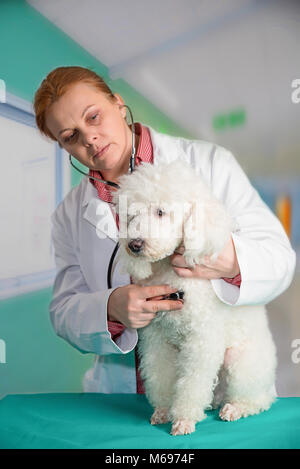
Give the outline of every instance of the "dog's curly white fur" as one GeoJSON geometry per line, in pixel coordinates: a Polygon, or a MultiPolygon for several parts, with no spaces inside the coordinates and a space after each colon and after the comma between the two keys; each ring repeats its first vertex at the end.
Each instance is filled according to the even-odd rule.
{"type": "Polygon", "coordinates": [[[170,257],[182,242],[185,248],[184,257],[188,265],[192,267],[206,256],[216,259],[234,229],[231,218],[223,206],[213,195],[201,177],[184,161],[178,160],[172,163],[159,166],[143,163],[130,175],[120,177],[120,188],[113,196],[121,220],[124,215],[120,201],[126,197],[128,212],[126,223],[127,232],[124,237],[120,237],[120,256],[126,269],[132,276],[134,283],[141,285],[152,285],[167,284],[184,292],[184,305],[181,311],[160,311],[149,325],[138,330],[139,342],[140,371],[144,381],[146,396],[155,410],[151,420],[152,424],[172,421],[172,435],[192,433],[196,423],[204,419],[206,409],[221,407],[220,418],[229,421],[255,414],[268,409],[275,399],[275,387],[276,351],[269,328],[265,307],[261,305],[231,306],[224,303],[215,295],[210,280],[178,277],[170,263],[170,257]],[[134,255],[128,248],[128,243],[136,237],[137,229],[144,244],[140,253],[134,255]],[[177,210],[185,202],[185,210],[177,210]]]}

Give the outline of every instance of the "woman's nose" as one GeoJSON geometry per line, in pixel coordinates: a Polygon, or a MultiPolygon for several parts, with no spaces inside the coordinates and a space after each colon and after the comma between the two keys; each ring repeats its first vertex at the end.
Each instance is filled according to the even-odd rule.
{"type": "Polygon", "coordinates": [[[82,134],[82,139],[84,146],[89,146],[97,143],[98,141],[98,137],[95,133],[87,132],[82,134]]]}

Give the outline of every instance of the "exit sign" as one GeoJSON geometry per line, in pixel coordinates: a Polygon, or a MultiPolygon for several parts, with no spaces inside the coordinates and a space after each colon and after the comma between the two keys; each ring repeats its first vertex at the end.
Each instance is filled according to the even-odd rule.
{"type": "Polygon", "coordinates": [[[244,125],[246,121],[246,111],[243,109],[237,109],[226,113],[221,113],[214,116],[212,120],[212,126],[215,131],[221,131],[225,130],[230,129],[244,125]]]}

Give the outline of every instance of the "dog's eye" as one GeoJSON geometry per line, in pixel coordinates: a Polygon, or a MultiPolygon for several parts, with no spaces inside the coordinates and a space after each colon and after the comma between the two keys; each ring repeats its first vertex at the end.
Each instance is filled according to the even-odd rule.
{"type": "Polygon", "coordinates": [[[159,209],[157,209],[157,215],[160,217],[162,217],[164,214],[163,210],[159,209]]]}

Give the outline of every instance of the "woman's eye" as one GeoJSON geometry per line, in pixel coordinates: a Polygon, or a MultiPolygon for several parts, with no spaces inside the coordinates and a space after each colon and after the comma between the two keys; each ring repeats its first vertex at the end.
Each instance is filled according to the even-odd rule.
{"type": "MultiPolygon", "coordinates": [[[[64,139],[64,142],[67,143],[74,139],[74,138],[76,134],[76,132],[73,133],[73,134],[69,136],[64,139]]],[[[90,119],[93,121],[97,120],[96,119],[99,115],[97,112],[96,114],[91,116],[90,119]]]]}
{"type": "Polygon", "coordinates": [[[91,120],[96,120],[96,117],[98,117],[98,114],[94,114],[96,115],[91,116],[91,120]]]}
{"type": "Polygon", "coordinates": [[[73,134],[65,138],[64,141],[66,143],[70,141],[75,137],[75,133],[73,133],[73,134]]]}

